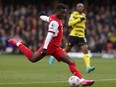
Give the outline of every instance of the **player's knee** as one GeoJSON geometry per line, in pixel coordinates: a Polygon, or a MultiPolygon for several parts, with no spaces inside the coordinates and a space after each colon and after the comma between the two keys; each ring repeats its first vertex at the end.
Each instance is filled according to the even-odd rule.
{"type": "Polygon", "coordinates": [[[82,50],[84,54],[88,53],[88,49],[84,48],[82,50]]]}
{"type": "Polygon", "coordinates": [[[30,62],[34,63],[38,61],[36,57],[34,56],[33,55],[30,59],[30,62]]]}
{"type": "Polygon", "coordinates": [[[67,46],[65,48],[66,53],[67,51],[68,53],[71,49],[71,47],[67,46]]]}
{"type": "Polygon", "coordinates": [[[69,64],[70,65],[75,65],[75,62],[74,61],[70,61],[69,64]]]}
{"type": "Polygon", "coordinates": [[[36,61],[32,59],[30,61],[31,63],[35,63],[36,61]]]}
{"type": "Polygon", "coordinates": [[[86,49],[82,52],[85,54],[89,53],[88,52],[88,50],[86,49]]]}

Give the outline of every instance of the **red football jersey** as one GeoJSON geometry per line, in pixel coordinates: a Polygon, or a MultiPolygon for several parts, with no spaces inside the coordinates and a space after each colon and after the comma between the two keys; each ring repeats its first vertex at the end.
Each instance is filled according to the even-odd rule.
{"type": "Polygon", "coordinates": [[[53,32],[54,34],[54,36],[48,46],[49,47],[51,45],[53,45],[57,47],[60,47],[62,39],[63,33],[63,29],[62,20],[60,19],[54,14],[55,15],[51,15],[49,18],[49,24],[54,21],[58,23],[58,28],[54,31],[52,28],[52,26],[55,27],[53,26],[55,25],[51,25],[51,28],[49,28],[48,32],[53,32]]]}
{"type": "MultiPolygon", "coordinates": [[[[49,43],[47,47],[47,55],[51,55],[55,57],[58,61],[60,61],[60,57],[64,54],[66,54],[66,52],[60,47],[62,39],[63,33],[63,29],[62,20],[60,19],[54,14],[55,15],[51,15],[49,18],[49,23],[48,32],[52,32],[53,34],[53,38],[52,39],[49,43]]],[[[43,47],[45,44],[44,43],[46,42],[43,42],[41,46],[38,50],[38,52],[40,55],[43,49],[43,47]]]]}

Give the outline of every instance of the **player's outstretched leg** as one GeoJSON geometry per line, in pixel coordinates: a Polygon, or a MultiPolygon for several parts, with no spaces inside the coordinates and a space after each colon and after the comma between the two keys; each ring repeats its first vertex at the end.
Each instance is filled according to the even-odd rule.
{"type": "Polygon", "coordinates": [[[49,63],[50,65],[54,63],[55,59],[53,56],[50,56],[49,63]]]}
{"type": "Polygon", "coordinates": [[[10,43],[18,47],[22,52],[23,54],[24,52],[24,54],[31,62],[30,58],[31,58],[33,54],[31,50],[24,46],[20,40],[11,39],[7,41],[9,42],[7,43],[10,43]]]}
{"type": "Polygon", "coordinates": [[[21,40],[10,39],[9,41],[8,39],[8,43],[10,43],[17,46],[21,51],[28,59],[29,61],[34,62],[35,62],[41,59],[41,57],[36,51],[34,55],[33,52],[25,46],[22,44],[21,40]]]}
{"type": "Polygon", "coordinates": [[[94,82],[94,80],[87,80],[83,78],[82,77],[82,76],[80,72],[77,68],[75,64],[76,63],[73,63],[69,64],[69,67],[71,71],[74,75],[79,77],[80,79],[80,84],[83,86],[91,86],[94,82]]]}
{"type": "Polygon", "coordinates": [[[68,64],[69,68],[73,75],[77,76],[78,77],[79,77],[81,85],[84,86],[91,86],[94,82],[94,80],[88,80],[84,79],[80,72],[76,66],[74,61],[66,54],[65,54],[61,56],[60,59],[62,61],[68,64]]]}

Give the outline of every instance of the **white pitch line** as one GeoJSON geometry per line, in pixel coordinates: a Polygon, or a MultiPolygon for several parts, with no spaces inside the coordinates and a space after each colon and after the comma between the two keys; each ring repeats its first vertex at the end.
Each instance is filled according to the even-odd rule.
{"type": "MultiPolygon", "coordinates": [[[[10,84],[43,84],[47,83],[45,84],[50,83],[66,83],[67,82],[68,84],[68,81],[48,81],[44,82],[18,82],[12,83],[14,82],[8,83],[0,83],[1,85],[10,84]]],[[[100,79],[98,80],[94,80],[97,81],[115,81],[116,79],[100,79]]]]}
{"type": "Polygon", "coordinates": [[[69,81],[47,81],[45,82],[18,82],[12,83],[14,82],[8,83],[0,83],[1,84],[39,84],[52,83],[64,83],[69,81]]]}
{"type": "Polygon", "coordinates": [[[114,79],[104,79],[94,80],[97,81],[115,81],[116,79],[116,78],[114,79]]]}

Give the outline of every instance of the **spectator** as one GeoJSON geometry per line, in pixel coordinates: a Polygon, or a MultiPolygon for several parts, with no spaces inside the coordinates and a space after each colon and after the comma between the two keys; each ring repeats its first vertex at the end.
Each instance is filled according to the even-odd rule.
{"type": "MultiPolygon", "coordinates": [[[[28,43],[31,43],[27,46],[34,51],[35,50],[40,46],[40,44],[43,40],[44,39],[47,32],[47,23],[44,22],[40,20],[38,14],[40,10],[50,10],[48,11],[48,15],[49,15],[55,11],[51,9],[51,8],[55,6],[58,2],[56,1],[55,0],[53,4],[42,2],[40,6],[38,11],[38,6],[37,4],[19,5],[17,4],[13,5],[9,5],[2,7],[2,4],[0,7],[0,46],[0,50],[4,51],[5,52],[6,47],[9,46],[8,43],[6,43],[9,38],[15,37],[22,38],[25,42],[25,44],[28,43]],[[29,37],[31,38],[26,38],[29,37]]],[[[116,28],[116,6],[112,4],[111,8],[109,5],[105,6],[104,5],[91,7],[94,5],[90,4],[87,8],[87,37],[89,45],[89,49],[93,52],[104,52],[104,49],[107,53],[107,49],[106,49],[109,38],[109,34],[111,33],[110,39],[113,44],[113,48],[111,48],[115,51],[112,53],[116,53],[116,41],[115,41],[111,39],[116,37],[115,33],[114,35],[114,31],[116,28]]],[[[74,12],[74,7],[72,6],[73,7],[69,6],[71,7],[68,11],[66,19],[63,23],[65,25],[64,28],[65,28],[63,40],[62,47],[64,47],[67,39],[67,36],[70,31],[70,27],[67,26],[67,22],[69,17],[69,15],[73,10],[74,12]]],[[[72,51],[78,51],[77,49],[79,48],[75,47],[72,51]]],[[[18,50],[17,53],[20,53],[18,50]]]]}

